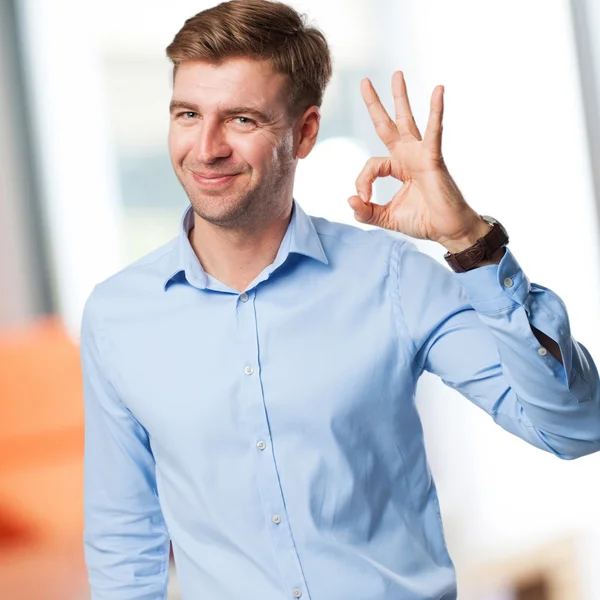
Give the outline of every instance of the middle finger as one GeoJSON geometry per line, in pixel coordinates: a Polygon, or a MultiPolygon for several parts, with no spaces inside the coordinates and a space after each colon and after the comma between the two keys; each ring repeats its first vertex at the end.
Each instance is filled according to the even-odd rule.
{"type": "Polygon", "coordinates": [[[392,89],[394,100],[396,126],[402,138],[408,135],[415,138],[419,141],[423,140],[414,118],[409,101],[403,71],[395,71],[392,77],[392,89]]]}

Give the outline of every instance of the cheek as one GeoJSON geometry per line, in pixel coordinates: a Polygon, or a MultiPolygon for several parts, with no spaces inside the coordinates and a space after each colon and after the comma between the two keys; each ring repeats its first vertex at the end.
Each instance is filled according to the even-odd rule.
{"type": "Polygon", "coordinates": [[[293,152],[293,135],[291,134],[280,137],[266,133],[260,135],[260,153],[265,163],[273,167],[279,166],[288,162],[292,156],[293,152]]]}
{"type": "Polygon", "coordinates": [[[179,132],[175,133],[170,129],[168,137],[168,142],[169,152],[171,159],[174,164],[180,163],[188,154],[192,147],[192,140],[190,135],[187,135],[187,132],[179,132]]]}
{"type": "Polygon", "coordinates": [[[242,160],[256,169],[268,167],[272,165],[277,152],[276,142],[267,134],[261,132],[251,136],[245,136],[232,146],[233,152],[242,160]]]}

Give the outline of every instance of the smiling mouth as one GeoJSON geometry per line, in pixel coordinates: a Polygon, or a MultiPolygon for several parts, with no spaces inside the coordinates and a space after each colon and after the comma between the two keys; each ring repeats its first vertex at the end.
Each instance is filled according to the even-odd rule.
{"type": "Polygon", "coordinates": [[[213,187],[226,184],[232,181],[239,173],[220,175],[222,174],[201,175],[192,171],[192,175],[195,180],[200,184],[213,187]]]}

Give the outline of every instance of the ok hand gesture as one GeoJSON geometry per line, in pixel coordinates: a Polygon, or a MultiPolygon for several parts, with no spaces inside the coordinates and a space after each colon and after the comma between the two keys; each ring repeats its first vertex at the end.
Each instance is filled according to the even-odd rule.
{"type": "Polygon", "coordinates": [[[420,133],[410,107],[403,72],[397,71],[392,76],[392,87],[395,109],[395,122],[389,117],[369,79],[364,79],[361,84],[361,92],[378,135],[389,151],[389,157],[369,159],[356,181],[357,194],[348,199],[358,221],[403,233],[415,238],[426,239],[440,242],[451,252],[457,252],[468,247],[489,231],[489,227],[466,202],[445,165],[441,150],[444,87],[438,85],[431,95],[430,113],[424,137],[420,133]],[[373,182],[379,177],[391,176],[405,183],[387,205],[380,205],[370,202],[373,182]]]}

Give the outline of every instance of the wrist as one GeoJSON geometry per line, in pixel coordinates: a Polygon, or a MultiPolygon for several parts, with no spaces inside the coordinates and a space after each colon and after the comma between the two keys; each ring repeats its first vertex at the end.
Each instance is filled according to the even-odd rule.
{"type": "Polygon", "coordinates": [[[472,246],[481,238],[488,234],[491,228],[490,224],[477,215],[477,216],[473,224],[468,228],[466,233],[460,237],[455,239],[440,241],[449,253],[454,254],[458,253],[472,246]]]}
{"type": "Polygon", "coordinates": [[[467,230],[466,234],[442,244],[449,250],[444,257],[453,270],[460,273],[486,265],[499,264],[505,252],[504,247],[510,239],[504,227],[493,217],[485,216],[477,216],[481,223],[473,223],[467,230]]]}

